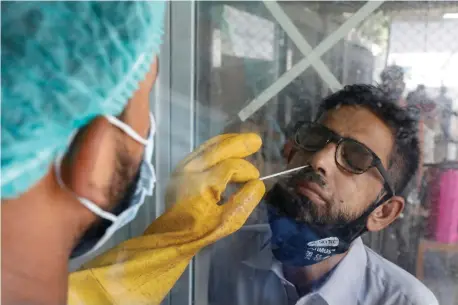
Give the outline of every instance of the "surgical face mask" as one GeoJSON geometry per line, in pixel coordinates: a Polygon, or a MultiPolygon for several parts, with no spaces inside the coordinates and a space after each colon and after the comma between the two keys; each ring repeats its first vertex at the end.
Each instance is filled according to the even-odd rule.
{"type": "Polygon", "coordinates": [[[303,222],[285,214],[285,211],[281,211],[277,207],[287,204],[287,200],[292,200],[291,196],[287,190],[280,184],[276,184],[267,194],[266,199],[268,210],[268,219],[272,234],[271,239],[272,253],[276,259],[286,265],[297,266],[309,266],[320,262],[334,255],[344,253],[349,249],[352,242],[366,231],[366,222],[369,215],[378,205],[374,204],[357,219],[343,223],[324,225],[326,224],[316,224],[303,222]]]}
{"type": "MultiPolygon", "coordinates": [[[[150,114],[150,130],[148,139],[144,139],[139,135],[129,126],[112,116],[107,116],[108,121],[122,130],[132,138],[145,146],[143,157],[134,183],[129,188],[127,197],[124,198],[129,201],[122,204],[127,207],[117,215],[103,210],[96,204],[88,199],[74,194],[81,204],[103,219],[109,221],[110,224],[103,234],[94,241],[89,244],[89,247],[84,247],[84,251],[78,251],[78,247],[73,251],[72,258],[82,259],[91,255],[109,240],[114,234],[117,231],[134,219],[139,209],[143,204],[147,195],[151,196],[156,179],[153,165],[152,164],[152,156],[154,145],[155,122],[152,114],[150,114]]],[[[61,172],[61,165],[63,156],[59,156],[56,160],[55,168],[57,180],[62,188],[66,187],[62,179],[61,172]]],[[[78,245],[85,245],[84,236],[82,242],[78,245]]]]}

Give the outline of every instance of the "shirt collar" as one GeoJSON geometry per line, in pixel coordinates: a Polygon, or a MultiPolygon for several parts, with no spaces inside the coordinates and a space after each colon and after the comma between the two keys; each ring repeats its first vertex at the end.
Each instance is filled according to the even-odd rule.
{"type": "MultiPolygon", "coordinates": [[[[357,304],[358,297],[364,276],[367,262],[367,258],[363,243],[361,238],[357,238],[353,243],[347,254],[334,269],[330,277],[324,282],[322,286],[315,291],[330,305],[335,305],[342,304],[343,299],[349,304],[357,304]],[[352,280],[347,280],[350,276],[352,280]]],[[[289,283],[284,277],[280,263],[273,257],[269,243],[267,243],[259,253],[245,261],[244,264],[256,269],[267,270],[271,270],[283,281],[289,283]]]]}
{"type": "Polygon", "coordinates": [[[367,261],[366,252],[361,238],[357,238],[353,243],[347,255],[342,259],[333,272],[333,273],[318,291],[323,298],[329,305],[342,304],[342,300],[349,304],[357,304],[360,291],[363,282],[367,261]]]}

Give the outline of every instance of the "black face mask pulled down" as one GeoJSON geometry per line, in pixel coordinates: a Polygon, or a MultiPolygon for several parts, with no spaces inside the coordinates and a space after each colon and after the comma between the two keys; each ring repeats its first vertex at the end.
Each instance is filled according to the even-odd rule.
{"type": "Polygon", "coordinates": [[[382,200],[378,201],[370,206],[362,215],[355,219],[344,223],[340,221],[334,224],[319,224],[301,221],[299,215],[303,206],[309,206],[314,203],[304,204],[303,200],[309,200],[303,196],[298,196],[288,189],[283,181],[276,184],[267,194],[265,198],[268,208],[268,212],[269,224],[272,232],[271,243],[274,257],[285,265],[298,266],[306,266],[318,263],[334,255],[344,253],[349,249],[352,242],[358,237],[367,231],[366,226],[367,219],[370,214],[379,204],[382,200]]]}

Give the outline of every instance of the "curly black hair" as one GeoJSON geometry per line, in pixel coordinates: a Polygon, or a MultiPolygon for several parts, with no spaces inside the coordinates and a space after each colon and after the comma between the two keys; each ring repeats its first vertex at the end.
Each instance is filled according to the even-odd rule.
{"type": "Polygon", "coordinates": [[[347,85],[341,90],[334,93],[323,99],[320,105],[317,118],[322,116],[326,112],[341,106],[350,105],[365,107],[371,111],[387,124],[393,132],[395,140],[394,146],[390,157],[388,171],[395,190],[396,194],[403,195],[404,190],[415,175],[419,166],[420,150],[418,136],[418,116],[412,108],[402,108],[392,101],[384,92],[380,87],[362,84],[347,85]]]}

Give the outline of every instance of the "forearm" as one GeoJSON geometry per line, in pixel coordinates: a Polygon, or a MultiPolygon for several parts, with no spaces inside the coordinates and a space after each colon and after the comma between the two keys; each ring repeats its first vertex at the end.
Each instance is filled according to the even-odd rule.
{"type": "Polygon", "coordinates": [[[127,241],[105,253],[84,266],[84,270],[71,273],[69,281],[69,299],[68,304],[72,305],[77,304],[93,305],[130,304],[159,304],[171,289],[183,272],[191,259],[211,238],[210,236],[199,239],[191,238],[178,240],[169,235],[177,235],[178,232],[170,233],[145,235],[127,241]]]}

